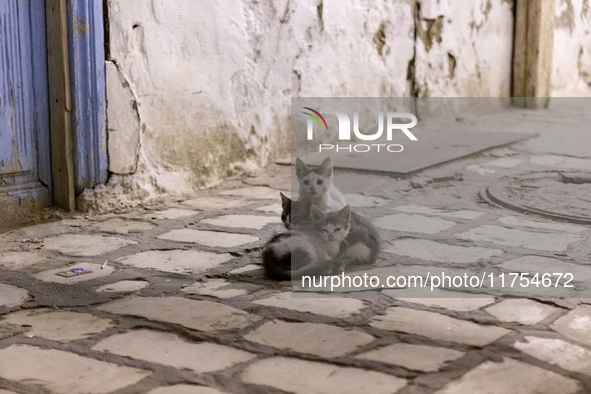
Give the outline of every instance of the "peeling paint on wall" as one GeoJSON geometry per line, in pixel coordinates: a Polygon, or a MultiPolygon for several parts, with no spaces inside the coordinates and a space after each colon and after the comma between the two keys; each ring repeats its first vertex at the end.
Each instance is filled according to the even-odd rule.
{"type": "Polygon", "coordinates": [[[591,12],[588,0],[556,0],[556,26],[554,36],[552,82],[551,95],[557,97],[591,97],[591,27],[591,12]]]}
{"type": "Polygon", "coordinates": [[[136,171],[141,139],[141,122],[136,99],[129,82],[114,62],[106,61],[107,98],[107,112],[109,172],[121,175],[132,174],[136,171]]]}
{"type": "Polygon", "coordinates": [[[376,46],[379,55],[382,56],[382,52],[383,48],[386,43],[385,27],[384,24],[381,24],[378,30],[373,37],[373,41],[376,46]]]}
{"type": "Polygon", "coordinates": [[[457,63],[456,59],[455,58],[452,54],[448,52],[448,59],[449,77],[450,79],[454,79],[455,75],[455,70],[457,63]]]}
{"type": "Polygon", "coordinates": [[[440,16],[436,19],[425,19],[421,21],[418,26],[418,36],[421,40],[425,48],[426,52],[429,52],[433,46],[433,42],[441,43],[442,39],[443,26],[444,16],[440,16]]]}
{"type": "Polygon", "coordinates": [[[501,0],[478,0],[467,2],[462,2],[443,0],[421,0],[419,14],[417,52],[414,66],[417,90],[417,95],[421,97],[506,97],[510,95],[513,34],[513,8],[511,4],[501,0]]]}
{"type": "MultiPolygon", "coordinates": [[[[131,175],[115,175],[112,183],[131,190],[138,199],[160,193],[183,193],[218,183],[221,179],[241,171],[254,171],[290,151],[290,97],[347,96],[367,97],[442,96],[510,96],[513,37],[513,0],[452,1],[448,0],[398,0],[386,1],[358,0],[280,0],[269,2],[242,0],[231,3],[221,0],[194,1],[190,0],[107,0],[109,13],[109,45],[111,56],[127,79],[137,102],[137,110],[142,128],[135,172],[131,175]]],[[[556,52],[564,55],[564,61],[555,61],[556,86],[554,92],[568,91],[575,83],[581,91],[587,88],[591,58],[589,44],[577,46],[568,41],[578,42],[589,19],[589,0],[557,0],[562,21],[557,29],[565,34],[554,43],[565,46],[556,52]]]]}
{"type": "Polygon", "coordinates": [[[159,192],[185,193],[198,188],[210,186],[233,174],[262,168],[274,159],[289,153],[290,96],[406,96],[410,94],[406,76],[407,65],[413,54],[414,41],[413,0],[377,3],[366,0],[343,2],[319,0],[261,2],[246,0],[231,4],[220,0],[211,0],[197,3],[191,0],[166,1],[162,0],[108,0],[110,55],[128,81],[137,101],[137,109],[143,128],[135,173],[112,176],[112,184],[142,186],[149,196],[159,192]]]}
{"type": "Polygon", "coordinates": [[[575,28],[575,14],[573,5],[572,0],[556,0],[557,7],[555,21],[555,27],[559,29],[568,29],[572,33],[575,28]]]}

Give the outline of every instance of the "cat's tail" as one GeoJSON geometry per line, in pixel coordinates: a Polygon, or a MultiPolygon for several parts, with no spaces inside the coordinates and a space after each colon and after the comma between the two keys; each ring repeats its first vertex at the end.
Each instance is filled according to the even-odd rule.
{"type": "Polygon", "coordinates": [[[366,219],[359,214],[353,213],[352,218],[355,222],[355,230],[350,233],[351,234],[350,239],[357,241],[346,245],[347,249],[346,253],[349,258],[346,264],[359,265],[374,265],[376,262],[381,249],[381,239],[377,228],[366,219]]]}
{"type": "Polygon", "coordinates": [[[262,253],[263,261],[263,266],[267,277],[278,280],[291,280],[293,275],[297,276],[297,269],[315,262],[316,258],[314,249],[305,238],[299,235],[286,232],[274,236],[265,246],[262,253]],[[294,270],[292,272],[292,265],[294,270]]]}
{"type": "Polygon", "coordinates": [[[291,259],[291,241],[290,243],[291,234],[287,232],[274,235],[265,245],[262,253],[263,265],[266,276],[273,279],[286,280],[286,272],[288,273],[290,269],[291,259]]]}

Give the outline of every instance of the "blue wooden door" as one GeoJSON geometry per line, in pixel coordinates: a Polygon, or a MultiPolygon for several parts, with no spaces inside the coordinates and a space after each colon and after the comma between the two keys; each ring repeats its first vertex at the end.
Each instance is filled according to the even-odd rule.
{"type": "Polygon", "coordinates": [[[0,222],[22,214],[21,210],[34,210],[51,204],[51,179],[48,112],[45,7],[45,0],[0,0],[0,222]]]}

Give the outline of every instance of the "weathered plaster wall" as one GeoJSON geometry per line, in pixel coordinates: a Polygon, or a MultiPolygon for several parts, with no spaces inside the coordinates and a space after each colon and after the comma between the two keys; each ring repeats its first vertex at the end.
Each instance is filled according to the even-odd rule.
{"type": "Polygon", "coordinates": [[[416,74],[416,89],[419,97],[505,97],[510,96],[512,47],[513,43],[513,2],[504,0],[480,0],[466,1],[444,0],[422,0],[420,4],[420,22],[417,26],[417,48],[415,64],[416,74]]]}
{"type": "Polygon", "coordinates": [[[560,97],[572,97],[591,96],[591,6],[589,0],[556,0],[556,14],[555,25],[551,96],[560,97]]]}
{"type": "MultiPolygon", "coordinates": [[[[214,184],[227,176],[240,172],[255,172],[273,159],[289,152],[290,96],[341,96],[410,96],[435,97],[510,96],[513,35],[513,1],[503,0],[452,1],[448,0],[282,0],[270,1],[242,0],[231,2],[220,0],[108,0],[110,33],[109,104],[123,120],[109,121],[110,135],[111,185],[120,186],[133,197],[143,198],[160,193],[181,193],[214,184]]],[[[574,7],[574,22],[557,24],[557,34],[586,34],[587,0],[566,0],[574,7]]],[[[581,90],[589,74],[579,69],[565,76],[559,60],[555,65],[556,90],[572,91],[574,78],[581,90]]],[[[589,63],[589,49],[570,42],[569,58],[589,63]]],[[[565,52],[569,45],[559,44],[570,38],[555,38],[555,46],[565,52]]]]}
{"type": "MultiPolygon", "coordinates": [[[[110,141],[111,173],[128,175],[135,167],[130,155],[138,146],[138,163],[134,182],[149,192],[182,192],[212,184],[237,171],[252,171],[265,165],[270,159],[289,153],[289,116],[291,96],[408,96],[410,92],[407,76],[408,65],[413,56],[414,23],[413,16],[414,2],[410,0],[391,1],[349,0],[215,1],[173,0],[109,0],[110,54],[113,65],[108,67],[113,74],[117,69],[126,82],[120,83],[116,74],[109,78],[109,106],[118,108],[123,104],[127,113],[138,110],[141,133],[139,141],[135,142],[136,126],[130,125],[128,137],[120,125],[110,121],[109,128],[118,129],[110,141]]],[[[123,182],[116,176],[112,182],[123,182]]]]}

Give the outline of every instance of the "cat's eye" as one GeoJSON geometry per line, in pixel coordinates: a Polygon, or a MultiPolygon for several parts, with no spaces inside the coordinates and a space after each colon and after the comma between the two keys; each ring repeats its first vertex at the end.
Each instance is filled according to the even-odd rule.
{"type": "Polygon", "coordinates": [[[281,218],[282,221],[285,221],[286,220],[286,216],[284,215],[282,215],[281,218]]]}
{"type": "Polygon", "coordinates": [[[318,180],[317,183],[319,185],[323,184],[323,180],[318,180]]]}
{"type": "Polygon", "coordinates": [[[336,228],[335,231],[339,231],[342,229],[340,228],[336,228]]]}
{"type": "Polygon", "coordinates": [[[305,185],[309,185],[309,181],[308,180],[304,180],[303,182],[305,185]]]}
{"type": "Polygon", "coordinates": [[[322,231],[328,233],[328,230],[326,229],[322,229],[322,231]]]}

